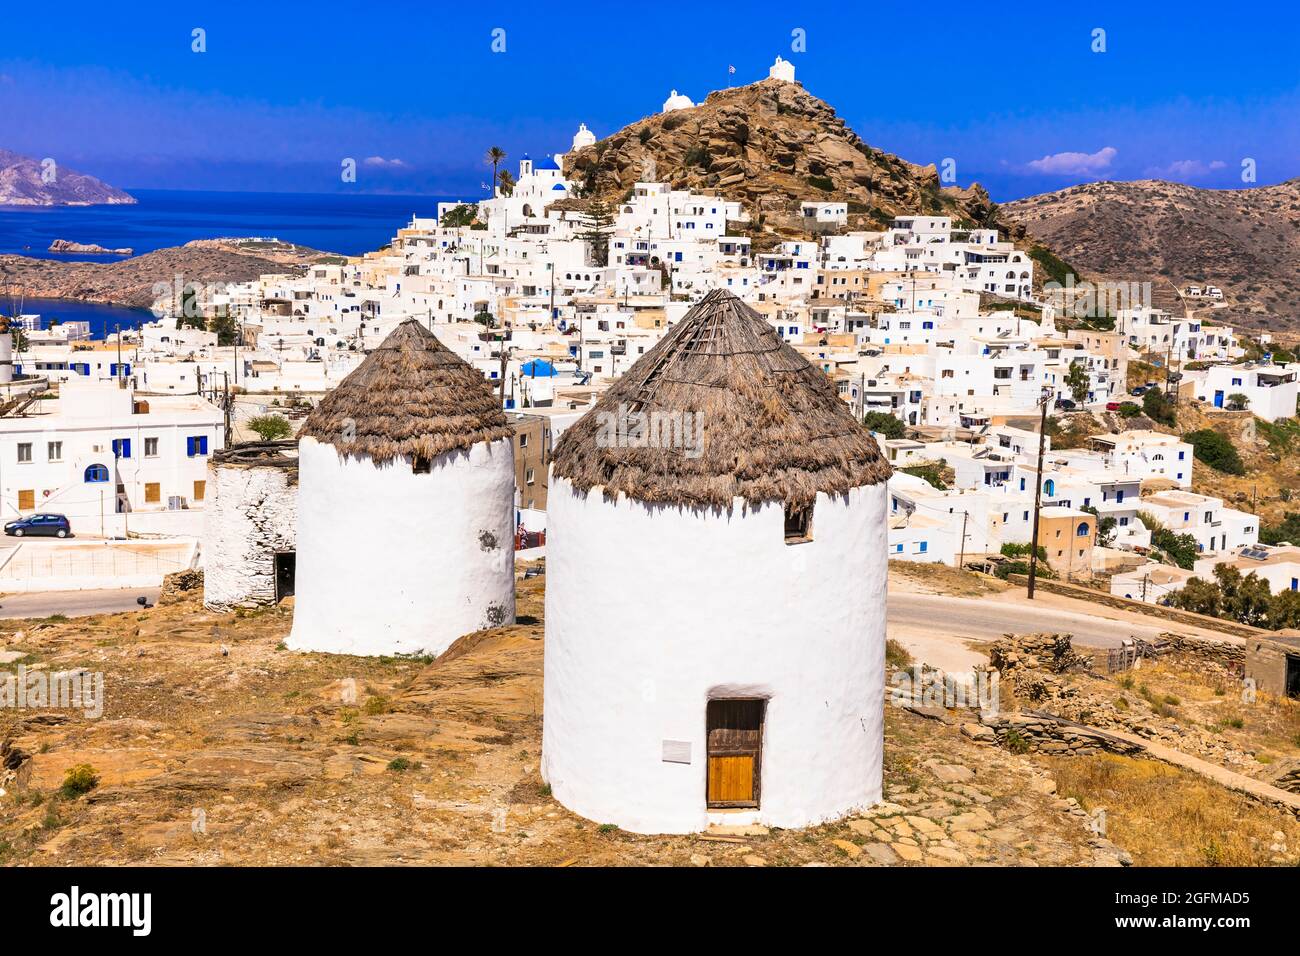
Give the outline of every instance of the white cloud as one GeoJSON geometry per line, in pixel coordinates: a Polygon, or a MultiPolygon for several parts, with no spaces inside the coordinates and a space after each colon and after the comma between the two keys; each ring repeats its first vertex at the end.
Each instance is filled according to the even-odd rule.
{"type": "Polygon", "coordinates": [[[1026,167],[1029,171],[1047,175],[1092,175],[1107,169],[1118,152],[1114,147],[1106,146],[1094,153],[1089,154],[1080,152],[1063,152],[1046,155],[1040,159],[1029,162],[1026,167]]]}
{"type": "Polygon", "coordinates": [[[364,159],[363,164],[367,166],[381,168],[402,168],[408,165],[402,160],[397,158],[387,159],[380,156],[372,156],[364,159]]]}
{"type": "Polygon", "coordinates": [[[1147,175],[1160,178],[1183,179],[1193,179],[1206,176],[1211,172],[1226,168],[1226,162],[1219,160],[1214,160],[1207,163],[1201,160],[1190,159],[1175,161],[1163,167],[1149,167],[1146,171],[1147,175]]]}

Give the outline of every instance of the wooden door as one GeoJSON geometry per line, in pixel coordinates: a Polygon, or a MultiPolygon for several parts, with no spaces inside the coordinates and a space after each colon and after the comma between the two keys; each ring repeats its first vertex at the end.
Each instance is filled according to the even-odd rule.
{"type": "Polygon", "coordinates": [[[34,510],[35,496],[34,488],[29,490],[19,490],[18,495],[18,507],[20,511],[34,510]]]}
{"type": "Polygon", "coordinates": [[[709,807],[755,807],[760,806],[762,731],[766,701],[750,699],[722,699],[709,701],[707,709],[707,733],[708,765],[706,802],[709,807]]]}

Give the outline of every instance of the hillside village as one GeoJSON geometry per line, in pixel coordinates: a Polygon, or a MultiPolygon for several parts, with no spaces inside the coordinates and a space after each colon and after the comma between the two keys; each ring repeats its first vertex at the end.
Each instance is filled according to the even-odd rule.
{"type": "MultiPolygon", "coordinates": [[[[304,275],[264,274],[254,281],[165,290],[156,303],[162,318],[135,332],[96,342],[73,322],[42,329],[37,316],[13,320],[20,348],[2,357],[7,412],[0,429],[0,499],[6,519],[57,509],[74,523],[78,538],[147,539],[150,550],[117,562],[118,574],[97,586],[132,585],[202,558],[203,519],[214,457],[224,446],[254,437],[249,421],[269,415],[284,418],[280,439],[400,323],[414,317],[496,388],[518,440],[516,504],[520,539],[546,534],[547,453],[575,421],[711,289],[727,289],[762,314],[781,338],[825,373],[846,405],[875,431],[891,465],[888,555],[895,560],[945,563],[1023,558],[1031,539],[1036,485],[1045,509],[1039,533],[1050,570],[1074,581],[1109,580],[1113,593],[1165,600],[1172,586],[1141,587],[1161,549],[1152,545],[1153,530],[1192,536],[1199,575],[1259,543],[1259,519],[1236,500],[1192,490],[1210,470],[1174,427],[1150,417],[1154,398],[1269,423],[1294,420],[1299,366],[1269,359],[1235,331],[1137,302],[1097,321],[1078,317],[1077,303],[1036,290],[1035,261],[991,228],[964,228],[947,215],[898,215],[876,230],[850,229],[848,203],[808,199],[799,207],[809,238],[785,240],[765,252],[752,249],[753,218],[745,203],[649,181],[635,183],[616,205],[594,207],[561,169],[599,144],[584,125],[565,154],[521,159],[491,200],[442,204],[435,218],[414,217],[386,248],[342,263],[309,266],[304,275]],[[1044,400],[1050,417],[1039,482],[1037,434],[1044,400]],[[1134,384],[1134,367],[1151,376],[1134,384]]],[[[41,589],[40,569],[18,557],[5,572],[10,590],[41,589]]],[[[782,60],[761,88],[793,82],[793,67],[782,60]]],[[[679,94],[665,101],[661,117],[693,110],[679,94]]],[[[82,587],[82,575],[53,576],[82,587]]]]}
{"type": "MultiPolygon", "coordinates": [[[[350,714],[323,699],[285,720],[240,711],[209,728],[234,773],[276,787],[265,740],[300,733],[303,765],[332,781],[415,767],[408,742],[495,762],[530,833],[505,853],[513,860],[562,862],[533,837],[577,815],[629,833],[692,833],[719,822],[664,781],[703,741],[682,730],[647,771],[633,739],[616,748],[587,734],[600,714],[726,689],[719,700],[809,689],[875,745],[809,719],[788,731],[739,705],[707,717],[739,758],[757,761],[752,735],[769,734],[761,816],[755,763],[716,783],[732,820],[734,842],[837,820],[859,807],[858,779],[903,827],[863,817],[824,835],[840,859],[880,862],[1038,862],[1021,830],[1074,834],[1044,840],[1046,862],[1131,863],[1111,842],[1084,835],[1087,814],[1036,767],[980,748],[996,743],[1055,759],[1072,749],[1132,756],[1125,732],[1165,742],[1183,731],[1115,714],[1110,738],[970,717],[926,743],[924,770],[893,765],[877,743],[888,733],[910,737],[937,715],[915,708],[880,723],[886,660],[860,665],[845,619],[885,647],[885,579],[927,569],[999,595],[1029,572],[1083,599],[1235,619],[1252,634],[1300,628],[1300,556],[1255,503],[1214,483],[1260,435],[1290,436],[1300,396],[1300,363],[1269,342],[1128,296],[1100,307],[1041,274],[1042,262],[996,226],[919,207],[873,221],[813,187],[776,234],[751,202],[640,176],[576,178],[605,143],[583,125],[565,151],[493,167],[493,196],[439,204],[434,216],[415,215],[382,250],[248,281],[156,289],[156,321],[101,341],[79,326],[15,314],[0,342],[0,508],[6,521],[66,515],[73,534],[38,542],[10,536],[0,560],[0,594],[47,595],[52,615],[65,592],[168,586],[157,612],[240,661],[238,679],[302,701],[347,673],[329,655],[364,655],[371,690],[350,714]],[[688,608],[737,619],[716,642],[757,676],[731,677],[684,640],[661,671],[643,655],[652,632],[688,635],[690,622],[660,599],[667,588],[688,608]],[[767,621],[817,632],[818,660],[788,689],[786,646],[747,642],[767,621]],[[1226,593],[1242,578],[1269,584],[1245,620],[1232,612],[1226,593]],[[627,547],[655,526],[693,542],[686,554],[627,547]],[[672,509],[726,508],[743,498],[743,515],[690,525],[672,509]],[[497,725],[464,685],[488,683],[503,702],[497,725]],[[452,702],[455,721],[428,727],[430,701],[452,702]],[[806,739],[816,734],[838,770],[806,758],[806,739]],[[824,557],[800,544],[868,542],[824,557]],[[548,660],[544,689],[536,646],[545,617],[548,660]],[[631,579],[646,584],[641,596],[607,600],[631,579]],[[1005,771],[1029,797],[987,784],[1005,771]],[[763,441],[778,429],[787,449],[778,457],[763,441]],[[493,664],[454,663],[478,648],[493,664]],[[611,650],[602,639],[617,628],[627,640],[611,650]],[[966,763],[987,775],[966,789],[966,763]],[[654,795],[634,813],[630,793],[654,795]]],[[[202,674],[193,700],[163,690],[123,732],[156,739],[177,712],[195,727],[197,698],[235,706],[207,661],[174,644],[149,669],[202,674]]],[[[136,754],[117,765],[108,803],[155,800],[185,789],[205,757],[168,750],[181,767],[136,754]]],[[[1199,644],[1164,675],[1205,692],[1277,663],[1225,662],[1199,644]]],[[[137,626],[97,617],[90,626],[111,665],[160,626],[142,611],[137,626]]],[[[87,667],[86,652],[62,657],[63,621],[50,620],[8,637],[20,650],[87,667]]],[[[167,831],[113,851],[87,821],[73,835],[105,859],[138,861],[177,842],[167,831]]],[[[1114,695],[1090,669],[1066,689],[1037,673],[1025,699],[1114,695]]],[[[461,772],[426,782],[441,811],[472,798],[461,772]]],[[[112,750],[95,730],[53,729],[70,753],[112,750]]],[[[642,862],[658,851],[702,865],[684,844],[636,844],[617,851],[642,862]]],[[[1264,689],[1281,700],[1300,695],[1300,671],[1285,665],[1264,689]]],[[[777,58],[763,95],[799,89],[792,65],[777,58]]],[[[344,853],[322,837],[306,856],[375,861],[381,851],[344,853]]],[[[795,863],[825,858],[778,833],[774,850],[795,863]]],[[[1005,679],[1044,652],[1003,650],[1005,679]]],[[[1292,851],[1252,847],[1241,862],[1290,861],[1292,851]]],[[[555,845],[608,857],[589,832],[555,845]]],[[[697,108],[674,90],[657,121],[697,108]]],[[[1292,744],[1239,740],[1233,756],[1292,744]]],[[[240,804],[238,827],[272,808],[240,804]]],[[[1268,783],[1291,796],[1300,776],[1268,783]]]]}

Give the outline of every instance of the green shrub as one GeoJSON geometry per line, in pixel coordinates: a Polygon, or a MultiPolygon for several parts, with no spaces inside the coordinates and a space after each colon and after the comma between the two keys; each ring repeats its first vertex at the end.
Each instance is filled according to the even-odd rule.
{"type": "Polygon", "coordinates": [[[1183,440],[1192,445],[1196,459],[1225,474],[1240,476],[1245,475],[1245,466],[1237,450],[1229,439],[1215,430],[1207,428],[1190,432],[1183,435],[1183,440]]]}
{"type": "Polygon", "coordinates": [[[273,441],[285,439],[291,436],[293,431],[292,426],[287,419],[280,415],[269,414],[252,417],[247,422],[248,427],[257,434],[262,441],[273,441]]]}
{"type": "Polygon", "coordinates": [[[74,799],[87,793],[94,789],[99,784],[99,778],[97,773],[90,764],[80,764],[68,770],[60,790],[60,794],[67,799],[74,799]]]}
{"type": "Polygon", "coordinates": [[[827,176],[811,176],[806,180],[810,186],[828,192],[834,191],[834,184],[832,179],[827,176]]]}
{"type": "Polygon", "coordinates": [[[899,469],[904,473],[912,475],[923,479],[938,490],[947,490],[947,484],[943,476],[943,466],[936,464],[920,464],[899,469]]]}
{"type": "Polygon", "coordinates": [[[1142,407],[1146,416],[1159,423],[1171,426],[1176,425],[1176,403],[1161,390],[1157,388],[1144,392],[1142,407]]]}
{"type": "Polygon", "coordinates": [[[888,412],[868,411],[863,418],[863,423],[870,431],[879,433],[888,439],[895,439],[904,437],[905,431],[905,426],[902,420],[888,412]]]}

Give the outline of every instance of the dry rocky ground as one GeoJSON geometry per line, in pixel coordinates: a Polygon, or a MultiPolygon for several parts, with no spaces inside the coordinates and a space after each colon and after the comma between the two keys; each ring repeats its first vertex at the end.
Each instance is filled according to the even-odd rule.
{"type": "Polygon", "coordinates": [[[197,590],[174,595],[150,610],[73,620],[7,621],[0,625],[0,645],[8,664],[55,671],[83,668],[105,674],[107,706],[99,720],[71,711],[0,710],[0,741],[8,745],[0,810],[0,861],[7,865],[120,864],[876,865],[921,864],[1115,865],[1124,853],[1089,830],[1091,817],[1077,805],[1055,795],[1053,778],[1031,757],[968,741],[957,728],[889,706],[886,716],[885,804],[855,819],[801,831],[748,829],[694,836],[639,836],[581,819],[554,803],[539,777],[544,576],[520,581],[519,624],[466,637],[437,661],[335,657],[286,651],[291,608],[222,616],[202,610],[197,590]],[[85,763],[93,768],[99,784],[83,795],[60,793],[68,771],[85,763]]]}
{"type": "Polygon", "coordinates": [[[1183,311],[1174,289],[1190,284],[1219,286],[1226,293],[1225,307],[1208,314],[1217,322],[1278,330],[1296,328],[1297,265],[1300,261],[1300,179],[1251,189],[1207,189],[1150,179],[1146,181],[1089,183],[1008,203],[1002,209],[1005,219],[1021,226],[1089,278],[1128,282],[1151,282],[1154,304],[1183,311]]]}
{"type": "Polygon", "coordinates": [[[183,283],[205,287],[219,283],[249,282],[265,274],[287,273],[300,274],[312,262],[343,261],[334,255],[287,244],[254,243],[223,240],[197,240],[182,246],[162,249],[114,262],[82,262],[35,258],[21,255],[0,256],[0,286],[7,294],[40,297],[67,298],[145,308],[152,306],[158,297],[155,286],[161,284],[174,286],[178,275],[183,283]]]}

